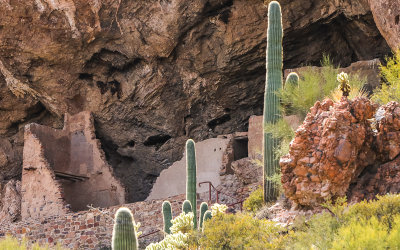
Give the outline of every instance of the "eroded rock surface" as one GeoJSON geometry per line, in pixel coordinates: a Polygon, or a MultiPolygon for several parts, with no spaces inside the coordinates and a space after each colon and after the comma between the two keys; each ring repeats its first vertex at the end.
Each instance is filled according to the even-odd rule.
{"type": "Polygon", "coordinates": [[[19,219],[20,219],[21,215],[21,181],[11,180],[7,182],[0,182],[0,225],[9,223],[14,222],[19,219]]]}
{"type": "Polygon", "coordinates": [[[329,99],[316,103],[307,115],[303,124],[296,132],[295,138],[291,143],[289,155],[282,157],[280,161],[282,172],[282,182],[285,195],[296,203],[305,206],[316,206],[329,199],[345,195],[351,183],[355,181],[365,167],[372,164],[376,158],[375,154],[371,148],[374,139],[372,128],[367,120],[373,117],[376,107],[366,98],[356,98],[353,102],[343,97],[340,102],[335,104],[329,99]]]}
{"type": "Polygon", "coordinates": [[[396,0],[369,0],[369,4],[370,4],[373,15],[375,21],[377,26],[393,50],[400,48],[400,2],[396,0]]]}
{"type": "MultiPolygon", "coordinates": [[[[145,199],[161,170],[180,158],[185,140],[189,137],[199,140],[246,129],[249,115],[261,114],[265,75],[265,58],[267,10],[261,0],[196,0],[192,1],[176,0],[167,1],[71,0],[60,1],[32,0],[28,1],[2,1],[0,5],[0,120],[0,137],[8,141],[5,149],[0,150],[0,174],[8,178],[18,178],[21,172],[22,146],[22,127],[30,121],[57,128],[62,128],[62,115],[66,113],[75,114],[84,110],[94,112],[97,136],[101,141],[108,160],[129,190],[128,201],[132,202],[145,199]],[[7,155],[7,163],[1,155],[1,150],[7,155]]],[[[308,64],[318,64],[324,53],[330,54],[334,61],[344,66],[356,61],[382,57],[391,50],[376,27],[368,4],[365,0],[345,0],[339,1],[303,0],[297,1],[283,0],[285,69],[308,64]]]]}

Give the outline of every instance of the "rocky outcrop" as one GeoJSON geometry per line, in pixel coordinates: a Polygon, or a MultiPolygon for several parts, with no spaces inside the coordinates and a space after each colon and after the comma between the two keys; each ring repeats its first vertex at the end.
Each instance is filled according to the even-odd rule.
{"type": "Polygon", "coordinates": [[[349,200],[352,202],[358,202],[365,199],[369,200],[374,198],[378,195],[385,195],[389,193],[400,193],[400,157],[397,158],[389,162],[377,167],[371,166],[362,174],[353,187],[351,187],[348,193],[349,200]]]}
{"type": "Polygon", "coordinates": [[[369,0],[369,4],[370,4],[374,19],[379,30],[390,46],[394,50],[400,48],[400,2],[393,0],[369,0]]]}
{"type": "Polygon", "coordinates": [[[7,182],[0,182],[0,225],[4,225],[19,220],[21,217],[21,181],[11,180],[7,182]]]}
{"type": "Polygon", "coordinates": [[[282,168],[282,183],[287,197],[299,205],[314,207],[329,199],[333,199],[339,196],[347,195],[351,203],[365,199],[372,199],[377,195],[400,192],[400,103],[392,102],[380,107],[375,114],[375,106],[367,98],[356,98],[353,102],[342,98],[341,102],[333,104],[331,100],[326,100],[322,103],[317,102],[310,111],[301,127],[296,131],[296,135],[290,146],[289,154],[281,158],[280,164],[282,168]],[[376,119],[369,120],[374,114],[376,119]]]}
{"type": "Polygon", "coordinates": [[[311,207],[319,205],[326,200],[335,198],[346,194],[351,183],[355,181],[364,168],[373,163],[376,157],[371,147],[374,139],[372,128],[367,120],[373,117],[376,107],[366,98],[356,98],[353,102],[344,97],[340,102],[335,104],[329,99],[322,102],[317,102],[310,110],[303,124],[296,132],[295,139],[291,142],[289,155],[282,157],[280,161],[282,172],[282,183],[286,197],[298,204],[311,207]]]}
{"type": "MultiPolygon", "coordinates": [[[[68,0],[60,1],[36,0],[32,1],[2,1],[0,9],[0,138],[8,145],[4,150],[8,160],[0,162],[0,174],[7,178],[18,178],[21,172],[23,135],[22,128],[27,122],[35,122],[55,128],[62,128],[62,115],[66,113],[75,114],[84,110],[94,112],[97,136],[101,141],[108,160],[129,191],[128,202],[142,200],[147,197],[155,179],[161,171],[180,158],[185,140],[189,137],[199,140],[246,129],[249,115],[261,114],[265,74],[266,17],[267,11],[261,0],[216,0],[126,1],[68,0]]],[[[323,53],[330,54],[334,61],[346,66],[355,61],[383,57],[390,49],[376,27],[368,3],[364,0],[344,0],[338,1],[302,0],[298,1],[282,0],[284,31],[284,68],[292,68],[308,64],[318,64],[323,53]]]]}
{"type": "Polygon", "coordinates": [[[378,109],[376,114],[377,134],[377,149],[380,155],[381,162],[387,162],[394,159],[399,155],[400,151],[400,107],[399,103],[392,101],[378,109]]]}

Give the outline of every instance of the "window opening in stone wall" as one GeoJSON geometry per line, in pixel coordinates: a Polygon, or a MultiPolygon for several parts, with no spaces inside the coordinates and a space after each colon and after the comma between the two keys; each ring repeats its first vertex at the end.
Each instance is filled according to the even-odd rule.
{"type": "Polygon", "coordinates": [[[234,156],[234,161],[248,157],[248,137],[244,136],[240,137],[234,138],[233,146],[234,156]]]}

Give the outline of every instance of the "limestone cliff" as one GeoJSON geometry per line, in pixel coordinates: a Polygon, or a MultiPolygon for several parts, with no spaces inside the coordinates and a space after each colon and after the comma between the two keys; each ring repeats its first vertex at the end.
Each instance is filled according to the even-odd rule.
{"type": "MultiPolygon", "coordinates": [[[[268,11],[261,0],[160,0],[138,1],[106,0],[36,0],[18,1],[0,0],[0,120],[0,179],[20,178],[22,166],[23,125],[29,122],[35,122],[56,128],[62,128],[62,115],[66,113],[75,114],[84,110],[93,111],[98,137],[101,141],[109,162],[128,189],[130,202],[145,199],[155,179],[163,169],[180,158],[184,142],[189,137],[198,140],[213,137],[219,134],[246,130],[249,115],[261,114],[265,75],[266,17],[268,11]]],[[[391,50],[376,26],[367,0],[281,0],[284,20],[284,68],[293,68],[308,64],[318,64],[323,53],[330,54],[334,61],[344,66],[356,61],[382,57],[391,50]]]]}

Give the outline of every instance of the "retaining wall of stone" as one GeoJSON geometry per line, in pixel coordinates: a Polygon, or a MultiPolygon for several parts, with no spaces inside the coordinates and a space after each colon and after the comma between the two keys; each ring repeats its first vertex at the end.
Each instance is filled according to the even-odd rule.
{"type": "MultiPolygon", "coordinates": [[[[48,244],[53,247],[57,244],[72,249],[110,249],[113,225],[113,217],[116,211],[120,206],[115,206],[104,209],[92,209],[84,211],[57,216],[45,217],[39,220],[28,219],[15,223],[0,225],[0,237],[4,236],[8,234],[18,238],[24,237],[31,243],[48,244]]],[[[139,202],[128,204],[122,206],[130,208],[134,216],[135,221],[141,223],[140,231],[142,231],[144,235],[163,228],[163,220],[161,210],[163,200],[154,200],[152,201],[139,202]]],[[[174,217],[180,213],[183,201],[185,200],[185,194],[167,198],[171,202],[174,217]]],[[[161,232],[139,239],[140,247],[143,248],[151,242],[158,241],[163,237],[163,233],[161,232]]]]}

